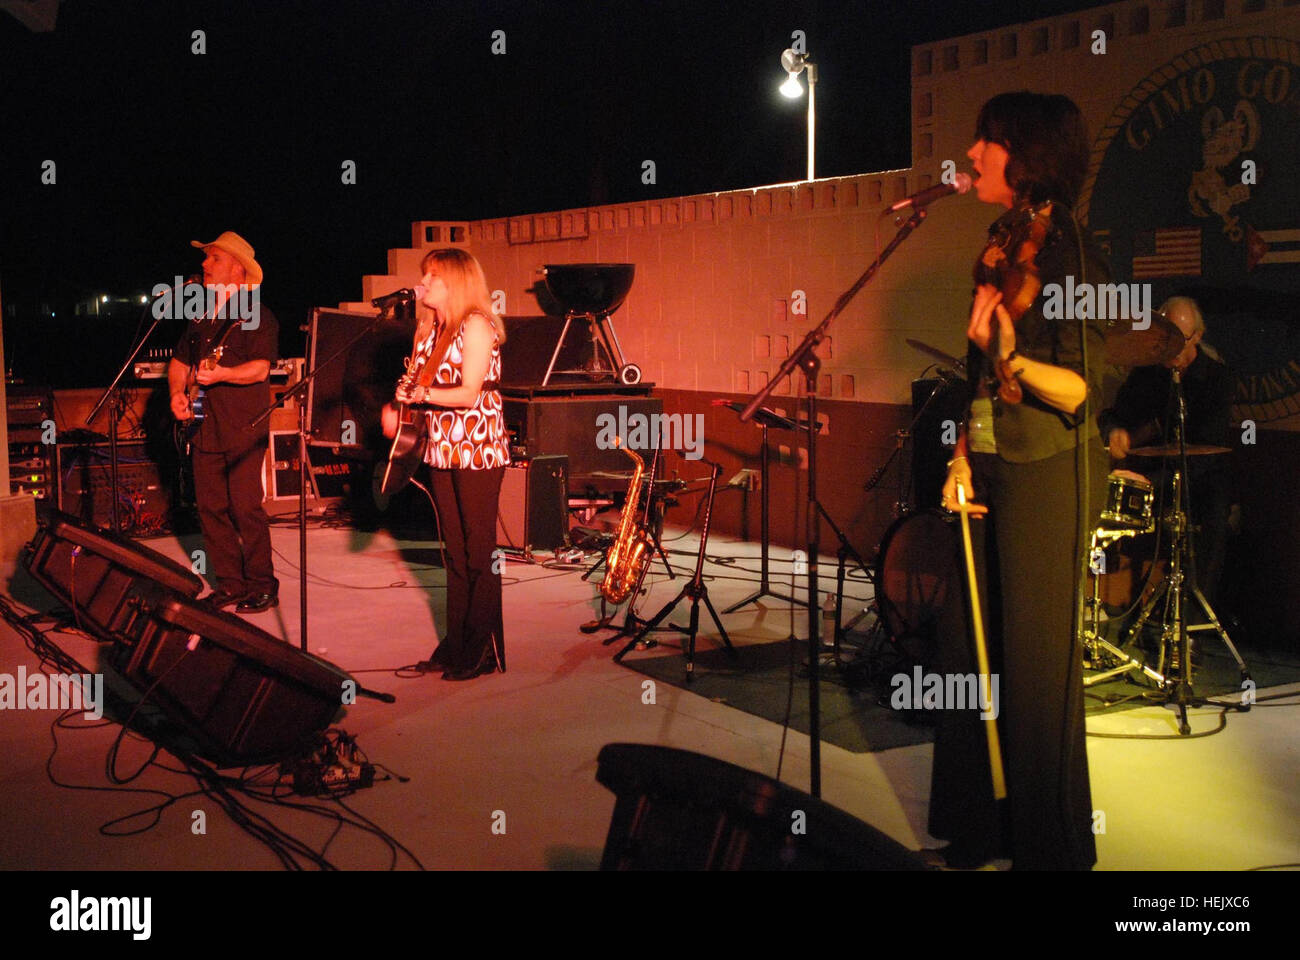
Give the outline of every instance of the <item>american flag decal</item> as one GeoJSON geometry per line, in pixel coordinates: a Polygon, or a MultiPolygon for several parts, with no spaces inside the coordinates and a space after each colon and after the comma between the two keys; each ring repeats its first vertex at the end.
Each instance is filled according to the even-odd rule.
{"type": "Polygon", "coordinates": [[[1201,276],[1201,227],[1171,227],[1138,233],[1134,239],[1134,256],[1132,262],[1132,276],[1134,280],[1178,276],[1201,276]]]}

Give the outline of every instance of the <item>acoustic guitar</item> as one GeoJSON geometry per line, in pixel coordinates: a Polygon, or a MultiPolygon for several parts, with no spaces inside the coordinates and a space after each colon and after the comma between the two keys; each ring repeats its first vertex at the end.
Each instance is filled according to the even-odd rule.
{"type": "MultiPolygon", "coordinates": [[[[397,406],[397,426],[378,492],[385,496],[394,495],[408,485],[423,462],[428,436],[428,421],[426,413],[421,407],[400,402],[397,406]]],[[[409,391],[416,386],[430,386],[437,364],[432,364],[428,352],[407,361],[407,369],[396,385],[409,391]]]]}

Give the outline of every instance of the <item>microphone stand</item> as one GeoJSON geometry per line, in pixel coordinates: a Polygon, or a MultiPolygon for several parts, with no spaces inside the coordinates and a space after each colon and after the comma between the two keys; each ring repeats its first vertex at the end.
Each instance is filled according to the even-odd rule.
{"type": "Polygon", "coordinates": [[[815,351],[823,340],[831,324],[857,294],[874,276],[879,268],[925,219],[927,212],[924,206],[914,206],[910,215],[887,246],[850,288],[841,295],[825,318],[807,334],[799,346],[789,355],[766,385],[753,395],[739,417],[740,422],[749,422],[783,377],[793,376],[796,367],[803,370],[806,382],[808,441],[808,470],[809,474],[806,513],[808,556],[808,605],[810,748],[810,793],[820,799],[820,725],[819,668],[820,652],[814,645],[819,644],[818,565],[820,517],[821,510],[816,494],[816,440],[819,429],[817,414],[817,380],[820,369],[820,360],[815,351]]]}
{"type": "Polygon", "coordinates": [[[298,425],[300,481],[298,517],[299,521],[300,647],[305,653],[308,647],[306,496],[309,482],[315,484],[309,473],[305,393],[320,371],[332,364],[373,331],[389,314],[390,305],[386,305],[375,318],[361,329],[359,333],[328,358],[305,373],[301,379],[254,418],[249,425],[255,427],[270,416],[273,411],[292,398],[298,400],[298,425]]]}

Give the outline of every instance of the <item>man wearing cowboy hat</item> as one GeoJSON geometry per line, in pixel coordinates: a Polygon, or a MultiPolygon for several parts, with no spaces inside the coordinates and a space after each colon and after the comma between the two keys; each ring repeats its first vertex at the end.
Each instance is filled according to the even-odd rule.
{"type": "Polygon", "coordinates": [[[250,243],[229,230],[210,243],[191,242],[206,253],[202,266],[209,308],[203,317],[190,320],[168,366],[171,412],[181,422],[194,417],[186,389],[191,379],[205,389],[204,414],[192,443],[195,496],[207,552],[208,572],[216,586],[207,599],[217,608],[235,605],[237,612],[260,612],[278,604],[278,582],[274,575],[268,520],[264,510],[261,471],[269,433],[268,419],[253,427],[252,420],[270,404],[269,375],[271,365],[278,357],[278,324],[272,312],[261,304],[258,290],[263,274],[250,243]],[[200,362],[210,354],[228,318],[234,318],[216,364],[200,362]]]}

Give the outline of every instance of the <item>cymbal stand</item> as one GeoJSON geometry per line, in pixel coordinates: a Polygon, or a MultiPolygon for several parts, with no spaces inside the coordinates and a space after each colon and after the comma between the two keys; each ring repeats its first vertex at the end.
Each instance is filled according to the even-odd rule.
{"type": "Polygon", "coordinates": [[[703,572],[711,521],[711,515],[718,477],[721,472],[720,465],[705,460],[710,465],[711,471],[703,529],[701,534],[696,567],[692,580],[686,584],[676,597],[662,608],[642,629],[613,659],[618,662],[666,618],[681,601],[689,597],[692,601],[690,613],[689,626],[684,628],[670,623],[672,629],[687,635],[684,651],[686,656],[686,678],[688,683],[693,680],[693,660],[699,624],[699,603],[703,600],[729,654],[735,658],[736,652],[710,600],[707,587],[703,579],[703,572]]]}
{"type": "Polygon", "coordinates": [[[841,649],[843,637],[849,633],[871,611],[871,607],[863,609],[846,625],[842,625],[843,595],[848,559],[852,559],[856,567],[862,571],[873,588],[873,595],[876,585],[875,575],[868,564],[852,545],[843,531],[821,504],[817,502],[817,509],[821,516],[830,527],[839,543],[837,554],[837,584],[834,622],[835,626],[832,653],[832,661],[835,666],[841,666],[841,649]]]}
{"type": "MultiPolygon", "coordinates": [[[[1139,671],[1158,684],[1165,684],[1165,676],[1106,640],[1101,634],[1098,617],[1101,606],[1100,595],[1100,576],[1094,573],[1092,596],[1086,603],[1087,611],[1083,636],[1083,642],[1090,663],[1096,666],[1102,657],[1119,662],[1117,666],[1084,678],[1083,683],[1085,688],[1130,671],[1139,671]]],[[[1095,528],[1092,534],[1089,557],[1097,556],[1097,551],[1121,539],[1148,532],[1152,529],[1149,525],[1146,529],[1123,529],[1095,528]]]]}
{"type": "MultiPolygon", "coordinates": [[[[1160,665],[1163,670],[1166,649],[1170,651],[1170,673],[1176,676],[1176,681],[1168,678],[1162,686],[1166,704],[1172,703],[1179,712],[1179,734],[1189,735],[1191,731],[1187,718],[1187,707],[1209,705],[1211,701],[1195,696],[1189,634],[1194,631],[1211,631],[1218,634],[1238,665],[1243,688],[1252,681],[1246,664],[1196,582],[1195,554],[1190,525],[1190,491],[1187,483],[1186,422],[1186,403],[1179,370],[1173,370],[1172,378],[1177,404],[1175,428],[1179,450],[1179,467],[1172,475],[1173,511],[1168,520],[1171,528],[1170,565],[1165,577],[1145,604],[1129,633],[1129,641],[1135,639],[1161,599],[1166,600],[1162,622],[1160,665]],[[1188,626],[1186,612],[1185,569],[1190,572],[1190,598],[1198,603],[1208,623],[1188,626]]],[[[1250,703],[1242,702],[1238,708],[1244,711],[1250,710],[1250,703]]]]}

